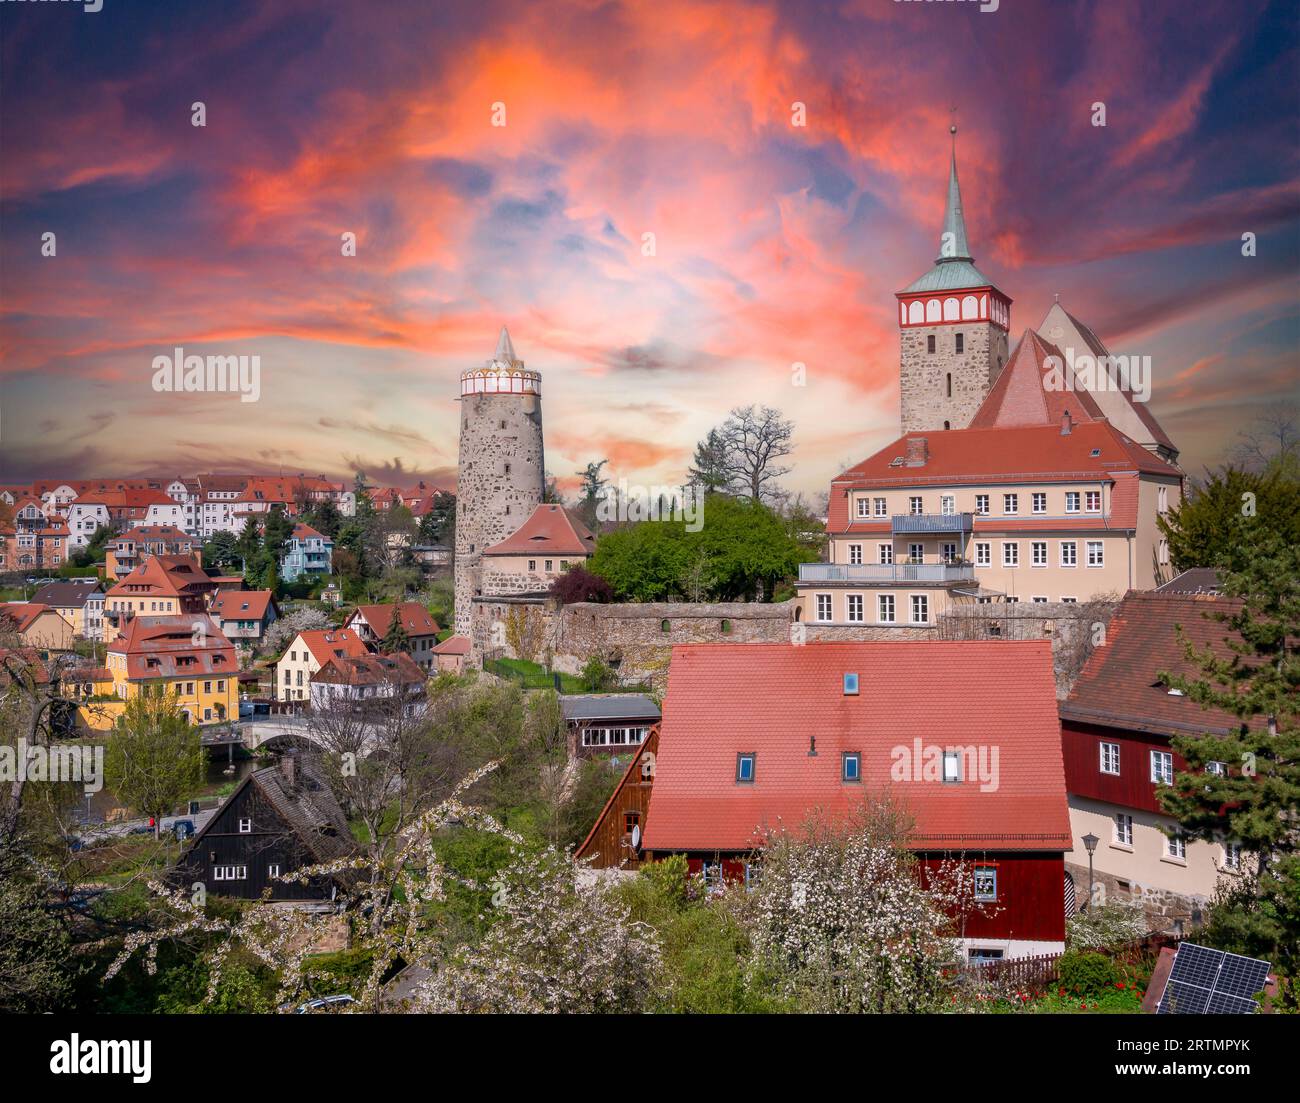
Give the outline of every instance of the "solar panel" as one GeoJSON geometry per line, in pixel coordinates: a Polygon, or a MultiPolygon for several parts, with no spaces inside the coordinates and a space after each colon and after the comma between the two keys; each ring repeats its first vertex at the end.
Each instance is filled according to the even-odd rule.
{"type": "Polygon", "coordinates": [[[1170,980],[1167,985],[1158,1010],[1159,1014],[1201,1014],[1207,1011],[1211,993],[1210,989],[1186,983],[1170,980]]]}
{"type": "Polygon", "coordinates": [[[1206,1010],[1211,1014],[1255,1014],[1259,1009],[1258,1004],[1252,999],[1239,997],[1216,991],[1211,993],[1206,1010]]]}
{"type": "Polygon", "coordinates": [[[1179,945],[1158,1009],[1159,1014],[1252,1014],[1259,1010],[1254,995],[1264,989],[1270,966],[1267,961],[1250,958],[1192,944],[1184,943],[1179,945]]]}
{"type": "Polygon", "coordinates": [[[1228,954],[1225,958],[1214,986],[1215,990],[1241,998],[1252,999],[1256,993],[1263,991],[1270,966],[1267,961],[1228,954]]]}

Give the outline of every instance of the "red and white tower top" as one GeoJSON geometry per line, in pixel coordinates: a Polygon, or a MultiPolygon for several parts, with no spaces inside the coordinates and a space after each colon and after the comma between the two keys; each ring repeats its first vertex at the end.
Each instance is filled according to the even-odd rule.
{"type": "Polygon", "coordinates": [[[460,374],[461,397],[479,394],[508,394],[541,396],[541,376],[539,372],[525,370],[523,361],[517,358],[507,330],[503,325],[494,355],[481,368],[471,369],[460,374]]]}

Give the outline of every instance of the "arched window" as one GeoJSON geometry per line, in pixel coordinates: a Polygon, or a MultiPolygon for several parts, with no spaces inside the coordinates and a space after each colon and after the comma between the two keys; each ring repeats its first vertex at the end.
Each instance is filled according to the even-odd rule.
{"type": "Polygon", "coordinates": [[[924,322],[924,318],[925,312],[923,304],[918,300],[914,300],[908,308],[908,320],[910,324],[920,324],[924,322]]]}
{"type": "Polygon", "coordinates": [[[958,300],[954,297],[950,297],[944,301],[943,308],[943,317],[945,321],[953,321],[958,320],[960,307],[958,300]]]}
{"type": "Polygon", "coordinates": [[[932,299],[927,302],[926,307],[926,322],[936,322],[941,320],[941,307],[938,299],[932,299]]]}
{"type": "Polygon", "coordinates": [[[972,295],[968,295],[963,298],[961,305],[961,316],[963,320],[972,319],[978,317],[979,307],[978,300],[972,295]]]}
{"type": "Polygon", "coordinates": [[[945,420],[943,426],[944,430],[948,430],[951,428],[949,420],[945,420]]]}
{"type": "Polygon", "coordinates": [[[663,619],[661,622],[661,632],[668,633],[671,629],[671,625],[669,619],[663,619]]]}

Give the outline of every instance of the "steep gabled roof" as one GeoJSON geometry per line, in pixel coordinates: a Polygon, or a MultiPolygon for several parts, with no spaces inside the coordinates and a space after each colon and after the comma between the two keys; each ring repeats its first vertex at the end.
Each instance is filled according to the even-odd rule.
{"type": "Polygon", "coordinates": [[[107,593],[107,597],[182,596],[200,596],[214,589],[216,584],[199,568],[192,554],[176,553],[153,556],[120,579],[107,593]]]}
{"type": "Polygon", "coordinates": [[[57,608],[83,608],[92,597],[103,598],[104,594],[100,590],[98,583],[89,584],[66,581],[48,583],[41,587],[33,596],[33,602],[57,608]]]}
{"type": "Polygon", "coordinates": [[[323,665],[333,657],[369,655],[369,649],[354,630],[344,628],[308,630],[300,632],[298,637],[308,649],[319,664],[323,665]]]}
{"type": "Polygon", "coordinates": [[[1064,719],[1166,734],[1195,733],[1226,733],[1240,729],[1241,720],[1220,709],[1208,709],[1158,683],[1156,675],[1162,670],[1192,678],[1200,673],[1186,659],[1177,634],[1178,626],[1199,650],[1209,649],[1219,658],[1229,660],[1234,656],[1223,640],[1231,634],[1226,626],[1205,614],[1232,613],[1240,608],[1240,601],[1222,597],[1150,591],[1128,591],[1106,629],[1105,643],[1095,649],[1059,712],[1064,719]]]}
{"type": "Polygon", "coordinates": [[[428,680],[428,675],[404,651],[388,655],[369,654],[362,656],[333,657],[311,676],[310,682],[344,685],[371,686],[391,683],[405,686],[422,685],[428,680]]]}
{"type": "Polygon", "coordinates": [[[59,617],[55,610],[45,604],[14,602],[0,604],[0,631],[12,624],[11,630],[20,633],[27,631],[40,617],[47,613],[59,617]]]}
{"type": "Polygon", "coordinates": [[[408,637],[415,636],[436,635],[441,629],[425,607],[419,603],[411,602],[359,605],[345,623],[350,626],[359,613],[377,637],[382,638],[389,632],[394,615],[398,615],[402,626],[408,637]]]}
{"type": "Polygon", "coordinates": [[[592,555],[595,549],[595,538],[582,522],[573,517],[561,506],[554,504],[543,504],[536,507],[528,519],[508,538],[484,549],[482,554],[487,556],[502,555],[592,555]]]}
{"type": "Polygon", "coordinates": [[[1045,425],[1060,425],[1064,414],[1069,413],[1075,423],[1102,419],[1103,415],[1092,395],[1086,390],[1066,390],[1056,386],[1050,377],[1054,369],[1058,378],[1064,379],[1066,372],[1062,352],[1032,329],[1027,328],[1009,363],[1005,366],[969,424],[968,428],[984,428],[1045,425]],[[1049,357],[1055,357],[1055,364],[1049,364],[1049,357]]]}
{"type": "Polygon", "coordinates": [[[210,612],[219,619],[230,620],[261,620],[266,616],[269,609],[275,606],[273,591],[268,589],[247,591],[243,590],[228,589],[219,592],[212,602],[210,612]]]}
{"type": "Polygon", "coordinates": [[[887,793],[898,799],[916,821],[909,845],[918,850],[994,850],[1065,851],[1071,844],[1050,642],[1042,641],[851,642],[847,643],[678,645],[673,650],[643,846],[654,852],[749,850],[764,829],[797,828],[813,808],[842,816],[867,795],[887,793]],[[973,768],[960,783],[944,784],[903,763],[959,747],[984,748],[989,778],[982,782],[973,768]],[[842,754],[860,754],[861,784],[842,781],[842,754]],[[737,784],[737,755],[755,754],[753,783],[737,784]],[[858,694],[844,694],[844,674],[858,675],[858,694]],[[935,692],[937,670],[942,672],[942,692],[935,692]]]}

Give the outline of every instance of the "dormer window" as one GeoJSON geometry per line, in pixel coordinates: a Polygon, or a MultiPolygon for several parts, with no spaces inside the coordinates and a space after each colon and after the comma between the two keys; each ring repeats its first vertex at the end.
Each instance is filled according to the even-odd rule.
{"type": "Polygon", "coordinates": [[[856,783],[861,781],[860,770],[860,754],[856,752],[845,752],[842,757],[842,780],[847,783],[856,783]]]}
{"type": "Polygon", "coordinates": [[[736,774],[736,782],[743,784],[753,784],[755,776],[755,753],[739,753],[737,757],[736,774]]]}

